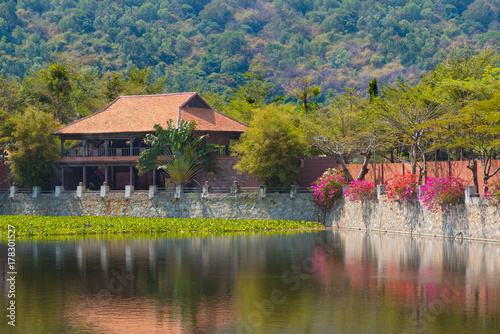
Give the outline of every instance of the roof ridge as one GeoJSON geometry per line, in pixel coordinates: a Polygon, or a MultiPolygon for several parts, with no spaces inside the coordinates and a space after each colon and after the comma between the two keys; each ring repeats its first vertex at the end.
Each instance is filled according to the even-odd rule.
{"type": "Polygon", "coordinates": [[[117,97],[119,98],[128,98],[147,97],[161,97],[165,96],[184,95],[189,95],[198,94],[195,92],[180,92],[178,93],[172,93],[156,94],[138,95],[125,95],[117,97]]]}

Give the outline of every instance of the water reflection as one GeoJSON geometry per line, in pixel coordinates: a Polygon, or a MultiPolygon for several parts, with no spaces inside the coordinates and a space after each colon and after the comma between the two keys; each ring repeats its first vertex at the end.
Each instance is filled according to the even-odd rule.
{"type": "MultiPolygon", "coordinates": [[[[500,332],[500,245],[470,242],[460,244],[447,240],[380,234],[369,234],[359,231],[330,231],[292,233],[204,234],[179,234],[57,240],[18,241],[16,290],[17,322],[16,331],[2,324],[2,332],[33,333],[172,333],[182,332],[301,333],[318,333],[342,332],[349,333],[401,333],[500,332]]],[[[6,288],[6,245],[2,244],[0,262],[2,286],[6,288]]],[[[7,295],[3,292],[1,303],[7,308],[7,295]]]]}

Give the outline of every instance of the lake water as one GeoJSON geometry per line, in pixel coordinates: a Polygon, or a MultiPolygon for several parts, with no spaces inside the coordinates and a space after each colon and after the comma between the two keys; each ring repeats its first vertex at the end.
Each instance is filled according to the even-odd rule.
{"type": "Polygon", "coordinates": [[[459,243],[448,240],[379,234],[367,234],[361,231],[323,231],[279,233],[202,234],[130,235],[125,236],[27,240],[18,239],[16,249],[16,328],[7,325],[8,289],[6,243],[0,245],[3,295],[0,333],[319,333],[500,333],[500,244],[472,242],[459,243]]]}

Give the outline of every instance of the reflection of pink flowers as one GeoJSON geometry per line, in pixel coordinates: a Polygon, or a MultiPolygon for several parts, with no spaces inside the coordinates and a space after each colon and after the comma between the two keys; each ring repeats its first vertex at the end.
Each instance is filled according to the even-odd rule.
{"type": "Polygon", "coordinates": [[[316,204],[320,205],[321,207],[328,208],[332,206],[336,199],[340,197],[342,193],[342,185],[347,184],[347,180],[343,172],[339,171],[335,169],[328,169],[311,185],[311,189],[313,193],[313,198],[316,204]]]}

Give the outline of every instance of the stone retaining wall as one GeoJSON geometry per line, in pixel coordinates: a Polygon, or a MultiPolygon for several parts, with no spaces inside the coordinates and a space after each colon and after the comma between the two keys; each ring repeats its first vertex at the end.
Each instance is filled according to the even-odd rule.
{"type": "Polygon", "coordinates": [[[133,193],[129,199],[125,199],[123,193],[112,193],[104,198],[100,197],[99,193],[85,193],[81,198],[65,193],[57,198],[52,194],[42,194],[35,198],[27,194],[16,194],[13,198],[0,200],[0,215],[44,215],[73,216],[90,215],[119,217],[124,216],[179,218],[229,218],[302,220],[313,221],[317,220],[318,211],[308,194],[296,194],[294,199],[288,194],[269,194],[263,199],[257,194],[209,194],[206,198],[199,194],[189,194],[183,193],[180,198],[176,199],[173,194],[160,194],[150,199],[147,193],[133,193]]]}
{"type": "Polygon", "coordinates": [[[389,201],[385,195],[379,201],[360,203],[340,200],[338,205],[327,213],[325,221],[328,226],[374,230],[380,230],[390,232],[403,232],[415,235],[430,235],[461,238],[460,231],[465,238],[484,239],[500,241],[500,211],[498,207],[475,203],[455,205],[444,211],[432,212],[422,208],[419,202],[412,204],[406,203],[400,204],[389,201]]]}
{"type": "Polygon", "coordinates": [[[324,221],[327,226],[385,231],[391,232],[454,237],[461,232],[465,238],[486,239],[500,242],[500,211],[498,207],[481,204],[479,198],[475,198],[473,203],[457,205],[442,212],[431,212],[422,208],[418,202],[413,204],[400,204],[389,201],[386,195],[381,195],[378,201],[366,203],[358,203],[340,200],[334,208],[325,212],[316,207],[310,194],[267,194],[264,199],[258,194],[217,194],[211,193],[204,197],[200,194],[181,194],[181,198],[175,198],[174,194],[158,194],[151,199],[147,193],[132,193],[129,199],[124,198],[124,193],[111,193],[102,199],[98,193],[84,193],[80,199],[74,193],[64,193],[55,198],[53,194],[40,194],[36,199],[30,194],[17,194],[12,198],[0,197],[0,215],[59,215],[63,216],[76,215],[126,216],[178,218],[226,218],[271,219],[324,221]]]}

